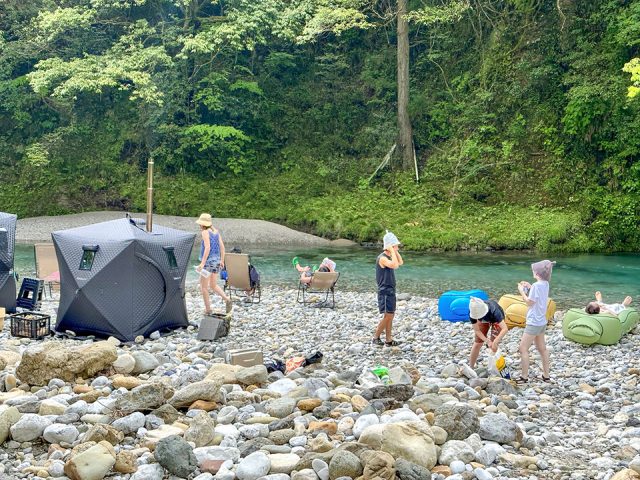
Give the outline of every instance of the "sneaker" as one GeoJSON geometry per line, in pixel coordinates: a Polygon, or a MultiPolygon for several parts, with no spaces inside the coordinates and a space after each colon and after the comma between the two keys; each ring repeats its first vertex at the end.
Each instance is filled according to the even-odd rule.
{"type": "Polygon", "coordinates": [[[226,306],[226,313],[229,314],[230,314],[233,309],[233,304],[231,300],[229,300],[225,302],[226,306]]]}
{"type": "Polygon", "coordinates": [[[373,345],[380,346],[384,345],[384,342],[379,338],[373,338],[371,342],[373,345]]]}

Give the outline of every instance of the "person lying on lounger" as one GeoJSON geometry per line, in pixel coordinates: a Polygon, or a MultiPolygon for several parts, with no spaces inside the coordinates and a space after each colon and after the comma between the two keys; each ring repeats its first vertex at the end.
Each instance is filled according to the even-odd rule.
{"type": "Polygon", "coordinates": [[[632,302],[632,297],[626,296],[622,303],[607,304],[603,303],[602,299],[602,295],[600,291],[596,291],[595,294],[596,301],[589,302],[585,309],[586,313],[591,314],[608,313],[616,316],[627,308],[632,302]]]}
{"type": "Polygon", "coordinates": [[[325,257],[317,270],[312,269],[312,267],[308,266],[301,266],[299,262],[298,257],[293,258],[293,263],[295,267],[301,274],[300,278],[300,282],[308,284],[311,283],[314,271],[325,272],[334,272],[336,267],[336,263],[327,257],[325,257]]]}

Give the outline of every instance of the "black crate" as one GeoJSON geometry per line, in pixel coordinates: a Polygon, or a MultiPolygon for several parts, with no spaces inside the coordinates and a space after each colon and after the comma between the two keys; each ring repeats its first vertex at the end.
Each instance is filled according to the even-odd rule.
{"type": "Polygon", "coordinates": [[[34,339],[41,339],[51,334],[50,325],[50,315],[47,315],[35,312],[28,311],[10,315],[11,334],[12,336],[29,338],[34,339]]]}

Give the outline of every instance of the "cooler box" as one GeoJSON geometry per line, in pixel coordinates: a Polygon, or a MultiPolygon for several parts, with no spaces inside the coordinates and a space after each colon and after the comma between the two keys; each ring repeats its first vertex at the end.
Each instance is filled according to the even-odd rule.
{"type": "Polygon", "coordinates": [[[261,350],[253,348],[244,348],[246,349],[228,350],[225,357],[227,364],[236,365],[244,367],[249,367],[259,365],[263,365],[263,354],[261,350]]]}
{"type": "Polygon", "coordinates": [[[478,289],[463,291],[447,291],[440,296],[438,303],[439,316],[444,320],[452,322],[456,322],[469,321],[469,299],[473,296],[487,301],[489,297],[485,291],[478,289]]]}

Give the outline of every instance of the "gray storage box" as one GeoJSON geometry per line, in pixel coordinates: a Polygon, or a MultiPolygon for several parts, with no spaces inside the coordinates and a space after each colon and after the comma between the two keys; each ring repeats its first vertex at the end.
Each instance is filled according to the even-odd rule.
{"type": "Polygon", "coordinates": [[[228,335],[230,328],[230,317],[221,314],[213,313],[213,314],[204,316],[200,323],[197,338],[199,340],[214,340],[228,335]]]}
{"type": "Polygon", "coordinates": [[[263,354],[261,350],[254,348],[246,348],[242,349],[230,350],[226,352],[226,363],[233,365],[236,365],[244,367],[249,367],[259,365],[263,365],[263,354]]]}

